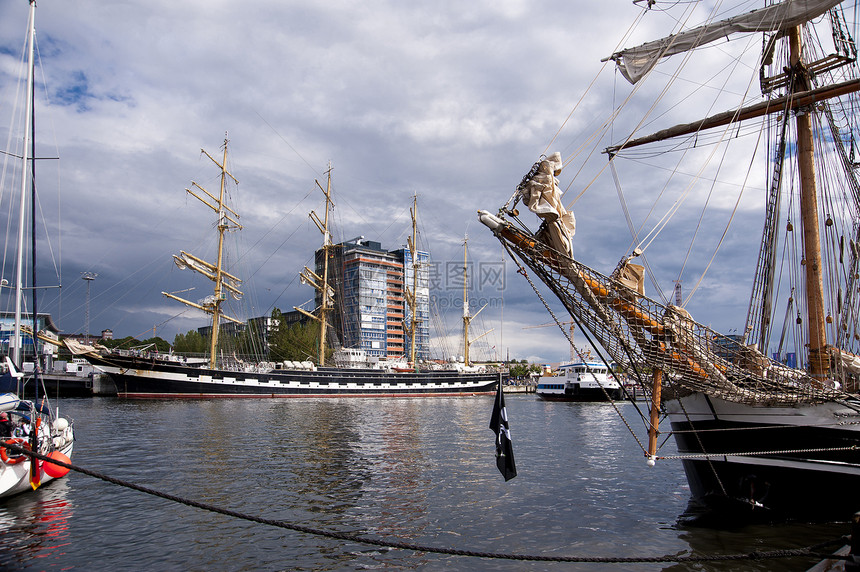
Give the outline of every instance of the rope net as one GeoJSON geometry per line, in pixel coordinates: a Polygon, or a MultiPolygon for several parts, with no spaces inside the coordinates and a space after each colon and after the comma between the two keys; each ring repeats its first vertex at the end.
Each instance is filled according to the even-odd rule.
{"type": "Polygon", "coordinates": [[[746,346],[693,320],[683,308],[669,304],[662,304],[644,296],[640,273],[637,281],[637,267],[624,260],[609,277],[576,261],[541,241],[542,229],[534,234],[516,228],[507,221],[493,231],[510,255],[523,261],[559,299],[580,327],[588,331],[624,371],[633,374],[647,394],[651,391],[643,376],[654,369],[663,370],[664,397],[680,397],[697,391],[728,401],[753,405],[788,405],[838,400],[850,397],[829,382],[822,382],[811,377],[804,371],[792,368],[771,359],[754,347],[746,346]]]}

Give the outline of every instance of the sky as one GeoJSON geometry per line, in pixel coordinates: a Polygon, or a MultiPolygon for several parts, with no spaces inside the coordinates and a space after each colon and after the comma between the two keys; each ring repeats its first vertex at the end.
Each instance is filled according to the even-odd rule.
{"type": "MultiPolygon", "coordinates": [[[[495,213],[543,153],[571,154],[633,89],[604,62],[642,8],[626,0],[423,2],[166,1],[158,0],[115,2],[41,0],[37,9],[37,143],[40,226],[39,283],[63,287],[43,290],[39,310],[49,311],[63,333],[83,333],[112,329],[115,337],[172,337],[206,324],[203,314],[183,307],[160,294],[197,288],[180,296],[203,298],[207,286],[174,266],[171,255],[182,249],[205,258],[212,256],[212,214],[184,191],[194,181],[214,192],[219,171],[200,150],[219,158],[225,135],[229,140],[229,168],[239,183],[233,199],[244,229],[229,236],[244,285],[247,318],[307,303],[314,294],[297,278],[323,240],[307,213],[323,213],[323,196],[317,186],[332,168],[334,241],[363,236],[390,249],[402,248],[411,229],[409,210],[417,193],[420,247],[429,251],[439,273],[436,292],[442,326],[431,329],[436,357],[460,353],[461,285],[448,273],[462,266],[464,236],[475,281],[470,296],[473,310],[488,304],[472,324],[473,336],[493,329],[472,347],[473,358],[513,358],[548,364],[567,359],[570,347],[557,327],[533,327],[553,322],[550,314],[475,214],[481,208],[495,213]],[[92,282],[81,279],[84,272],[98,274],[92,282]]],[[[743,328],[761,217],[753,212],[758,200],[755,180],[749,183],[719,256],[689,305],[694,317],[720,331],[743,328]]],[[[574,249],[578,259],[608,274],[631,246],[631,237],[605,157],[597,153],[588,160],[600,167],[561,174],[567,202],[589,189],[573,206],[578,221],[574,249]]],[[[711,254],[693,254],[684,264],[691,234],[711,253],[739,197],[735,192],[715,197],[708,208],[712,229],[695,231],[701,211],[676,218],[681,231],[661,234],[663,250],[649,258],[668,293],[674,280],[696,281],[711,254]]],[[[28,10],[27,0],[0,0],[0,125],[6,133],[13,121],[28,10]]],[[[648,156],[627,163],[626,200],[638,227],[649,214],[656,184],[644,169],[648,156]]],[[[627,38],[631,46],[671,32],[673,14],[654,12],[627,38]]],[[[698,91],[667,103],[659,126],[696,119],[698,91]]],[[[13,203],[3,192],[0,216],[7,219],[13,203]]],[[[636,123],[618,124],[604,147],[636,123]]],[[[566,319],[559,303],[543,294],[562,321],[566,319]]],[[[2,275],[13,282],[8,255],[2,275]]],[[[674,202],[668,192],[657,212],[674,202]]]]}

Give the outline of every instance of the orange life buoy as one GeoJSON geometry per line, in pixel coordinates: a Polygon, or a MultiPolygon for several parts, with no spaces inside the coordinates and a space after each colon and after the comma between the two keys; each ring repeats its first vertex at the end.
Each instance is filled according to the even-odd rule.
{"type": "MultiPolygon", "coordinates": [[[[0,459],[4,463],[11,465],[17,464],[27,459],[28,455],[22,454],[16,457],[10,457],[8,454],[8,450],[6,447],[0,446],[0,459]]],[[[13,438],[7,440],[2,444],[7,445],[17,445],[27,450],[31,450],[31,446],[25,439],[19,438],[13,438]]]]}

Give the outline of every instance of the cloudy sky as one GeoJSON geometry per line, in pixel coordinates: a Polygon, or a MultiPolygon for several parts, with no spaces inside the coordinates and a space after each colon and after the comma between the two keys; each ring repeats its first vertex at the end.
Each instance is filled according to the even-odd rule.
{"type": "MultiPolygon", "coordinates": [[[[418,194],[421,246],[429,250],[440,272],[437,292],[443,326],[435,327],[437,355],[458,352],[460,286],[446,275],[447,267],[461,265],[464,235],[468,235],[470,260],[489,269],[504,263],[505,282],[475,283],[471,296],[489,304],[471,330],[476,334],[492,328],[477,357],[506,356],[552,363],[568,357],[566,342],[556,328],[522,328],[551,322],[551,317],[475,214],[478,209],[498,210],[539,155],[557,150],[568,157],[633,89],[608,66],[580,104],[580,98],[641,8],[626,0],[419,2],[168,1],[158,0],[115,2],[41,0],[36,15],[39,57],[37,108],[38,156],[48,158],[37,166],[40,206],[52,247],[39,258],[41,284],[63,283],[60,291],[44,291],[40,310],[50,311],[63,333],[85,330],[86,286],[82,272],[99,274],[90,284],[89,332],[112,329],[115,336],[149,337],[154,332],[166,339],[204,324],[205,319],[160,295],[196,287],[186,298],[201,299],[207,287],[173,266],[171,256],[180,249],[211,257],[212,215],[184,191],[193,181],[215,190],[217,170],[199,149],[217,156],[228,132],[231,170],[240,183],[233,199],[244,226],[234,257],[246,282],[247,317],[306,303],[313,293],[296,278],[322,240],[307,212],[322,212],[324,198],[315,184],[332,164],[335,241],[362,235],[392,249],[405,245],[412,197],[418,194]]],[[[750,186],[723,247],[725,265],[712,268],[689,307],[695,317],[721,331],[743,327],[754,258],[760,217],[752,214],[759,188],[750,186]]],[[[588,192],[572,207],[577,217],[576,254],[584,262],[609,273],[632,241],[609,171],[591,181],[607,160],[596,152],[597,169],[570,168],[561,178],[570,202],[588,185],[588,192]]],[[[701,232],[702,253],[683,261],[701,210],[679,220],[680,233],[660,235],[664,250],[650,259],[669,293],[674,279],[696,281],[738,198],[737,192],[714,199],[709,208],[714,230],[701,232]]],[[[0,125],[5,133],[21,109],[14,107],[28,12],[27,0],[0,0],[0,125]]],[[[643,224],[654,201],[645,192],[652,182],[637,170],[650,159],[629,160],[629,175],[621,175],[636,226],[643,224]]],[[[629,46],[671,32],[674,15],[656,10],[631,35],[629,46]]],[[[696,119],[690,100],[669,101],[661,125],[696,119]]],[[[621,125],[602,143],[605,147],[633,124],[621,125]]],[[[668,194],[654,216],[659,219],[675,199],[668,194]]],[[[4,195],[0,215],[7,217],[12,202],[4,195]]],[[[3,277],[14,277],[7,259],[3,277]]]]}

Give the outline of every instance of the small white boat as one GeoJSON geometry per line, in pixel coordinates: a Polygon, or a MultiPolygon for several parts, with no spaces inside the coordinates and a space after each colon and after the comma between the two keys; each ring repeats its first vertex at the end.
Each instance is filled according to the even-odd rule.
{"type": "Polygon", "coordinates": [[[606,365],[594,362],[578,362],[576,363],[562,364],[557,372],[550,376],[541,377],[536,388],[536,394],[544,400],[562,401],[599,402],[620,399],[624,396],[620,383],[610,374],[606,365]]]}
{"type": "Polygon", "coordinates": [[[40,460],[36,460],[12,447],[34,451],[64,463],[70,463],[74,442],[74,434],[72,424],[67,419],[54,416],[48,407],[39,407],[31,401],[20,400],[15,410],[7,410],[6,414],[13,428],[8,435],[0,437],[0,498],[11,496],[27,491],[34,490],[49,481],[63,476],[68,472],[66,468],[40,460]]]}

